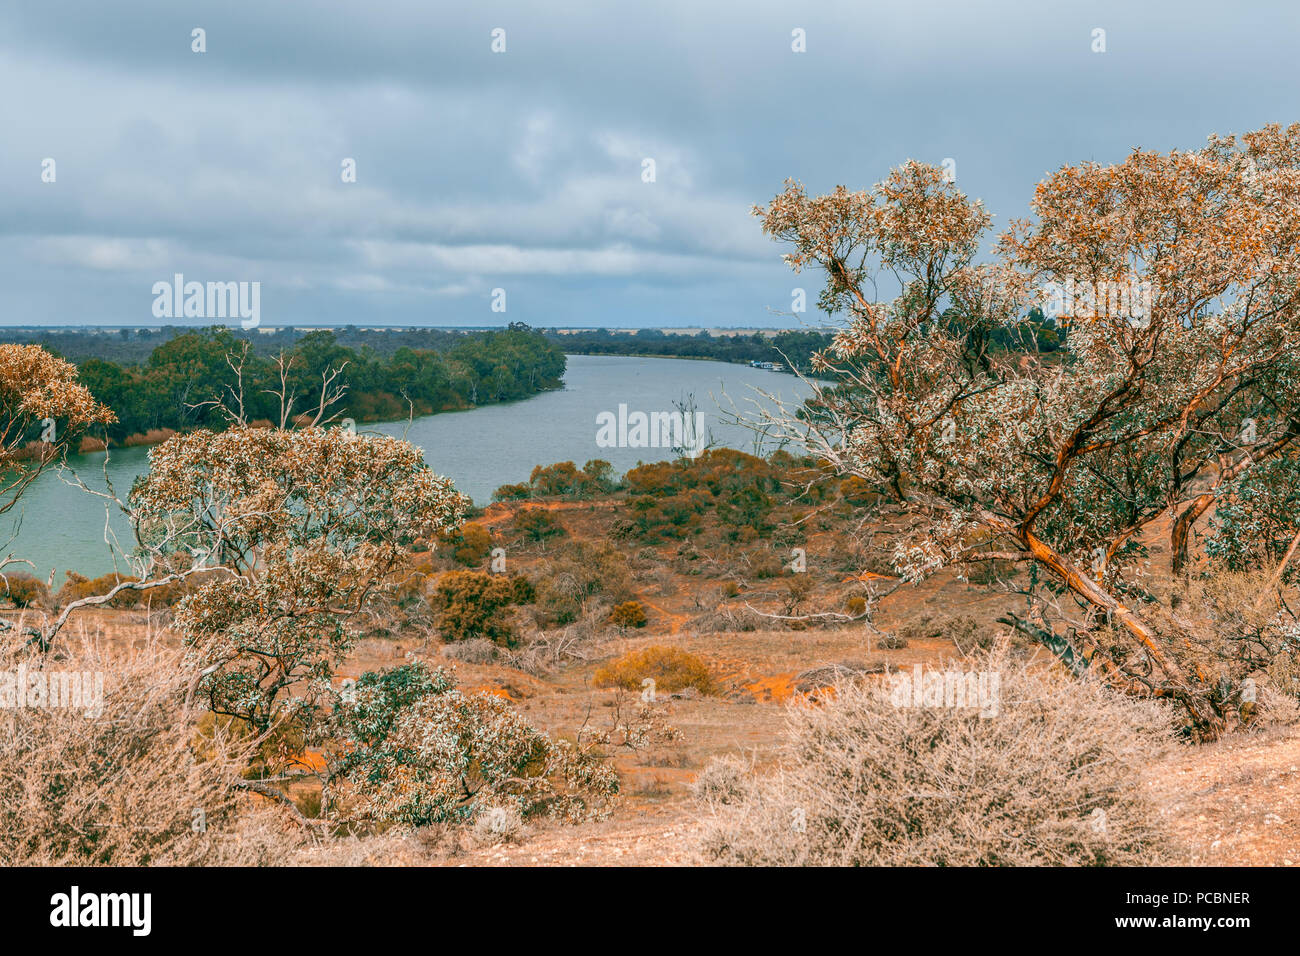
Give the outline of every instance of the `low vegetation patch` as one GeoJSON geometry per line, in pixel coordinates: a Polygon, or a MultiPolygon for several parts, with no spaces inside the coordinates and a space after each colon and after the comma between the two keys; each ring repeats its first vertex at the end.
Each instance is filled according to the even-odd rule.
{"type": "Polygon", "coordinates": [[[916,866],[1149,865],[1164,859],[1167,838],[1158,812],[1140,781],[1141,769],[1170,742],[1173,721],[1166,706],[1120,696],[1094,681],[1071,679],[1058,670],[1016,663],[1001,645],[953,667],[1000,674],[997,716],[966,708],[896,703],[890,683],[840,682],[833,697],[819,706],[797,705],[789,711],[789,760],[773,774],[739,780],[736,766],[716,768],[698,790],[704,808],[702,849],[709,859],[723,864],[916,866]]]}
{"type": "Polygon", "coordinates": [[[597,687],[616,687],[630,690],[641,689],[643,680],[652,679],[656,690],[670,693],[692,688],[706,694],[714,691],[714,684],[707,664],[698,656],[678,647],[653,645],[640,650],[633,651],[598,669],[592,680],[597,687]]]}

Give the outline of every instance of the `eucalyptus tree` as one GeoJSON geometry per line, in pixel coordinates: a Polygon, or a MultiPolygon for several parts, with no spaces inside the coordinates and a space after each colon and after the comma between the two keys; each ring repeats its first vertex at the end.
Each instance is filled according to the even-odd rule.
{"type": "MultiPolygon", "coordinates": [[[[915,581],[946,566],[999,559],[1028,563],[1086,616],[1069,640],[1046,635],[1062,651],[1089,661],[1120,687],[1177,699],[1202,737],[1217,736],[1237,701],[1237,686],[1268,654],[1226,633],[1213,649],[1194,639],[1171,591],[1154,585],[1158,565],[1177,579],[1200,567],[1206,551],[1196,532],[1223,537],[1223,523],[1212,524],[1219,503],[1243,504],[1242,491],[1269,469],[1294,469],[1300,408],[1300,125],[1212,139],[1197,151],[1135,151],[1120,164],[1065,166],[1037,185],[1030,219],[1012,222],[983,262],[979,250],[992,217],[936,168],[909,161],[869,191],[837,190],[814,198],[796,181],[756,213],[765,232],[789,249],[784,259],[796,272],[815,267],[826,277],[819,304],[844,325],[818,364],[839,371],[839,387],[816,387],[812,417],[780,416],[782,425],[843,472],[883,488],[913,521],[893,557],[901,575],[915,581]],[[1065,335],[1064,349],[1041,353],[1025,317],[1035,304],[1054,317],[1065,335]]],[[[1295,652],[1294,622],[1280,619],[1269,639],[1271,652],[1295,652]]],[[[1250,536],[1226,531],[1239,545],[1250,536]]]]}

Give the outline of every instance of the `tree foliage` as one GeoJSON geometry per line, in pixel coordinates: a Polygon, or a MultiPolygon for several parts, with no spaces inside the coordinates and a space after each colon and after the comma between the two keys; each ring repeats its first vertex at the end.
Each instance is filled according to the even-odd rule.
{"type": "Polygon", "coordinates": [[[1174,573],[1187,571],[1196,521],[1295,446],[1300,424],[1300,135],[1299,125],[1212,140],[1198,152],[1133,152],[1122,164],[1066,166],[1040,184],[1032,200],[1033,221],[1015,221],[999,241],[994,263],[975,261],[992,218],[933,167],[908,162],[871,190],[810,197],[797,182],[757,212],[766,233],[787,246],[792,269],[819,268],[827,276],[820,305],[848,322],[818,364],[843,374],[850,387],[819,391],[813,416],[787,425],[840,469],[885,490],[914,517],[913,534],[894,557],[901,572],[914,580],[953,563],[1010,558],[1029,561],[1075,600],[1087,622],[1101,618],[1115,623],[1132,646],[1124,661],[1098,654],[1093,664],[1124,685],[1180,700],[1203,736],[1219,733],[1246,665],[1242,660],[1199,658],[1155,633],[1146,607],[1161,600],[1143,585],[1152,560],[1163,560],[1174,573]],[[989,346],[994,330],[1023,329],[1029,307],[1060,299],[1060,289],[1092,291],[1065,299],[1063,350],[1041,354],[1028,334],[1017,352],[998,354],[989,346]],[[874,290],[893,287],[893,299],[880,300],[874,290]],[[1163,558],[1150,550],[1163,536],[1163,558]]]}

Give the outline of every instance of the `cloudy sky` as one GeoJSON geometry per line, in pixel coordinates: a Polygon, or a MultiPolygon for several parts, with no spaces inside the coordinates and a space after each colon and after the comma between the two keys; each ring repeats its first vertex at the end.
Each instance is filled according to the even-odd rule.
{"type": "Polygon", "coordinates": [[[1131,148],[1195,148],[1209,135],[1300,120],[1300,15],[1290,2],[876,2],[451,2],[447,0],[7,0],[0,9],[0,324],[154,324],[152,286],[180,272],[189,280],[261,282],[262,324],[413,324],[479,326],[518,320],[537,326],[787,326],[793,278],[748,212],[795,176],[814,190],[869,186],[903,160],[955,161],[958,186],[985,201],[999,222],[1024,214],[1034,183],[1065,162],[1120,160],[1131,148]],[[506,289],[506,313],[490,310],[495,288],[506,289]],[[205,30],[206,53],[192,52],[194,28],[205,30]],[[805,31],[806,53],[791,50],[794,29],[805,31]],[[505,53],[491,50],[495,28],[505,30],[505,53]],[[342,165],[356,163],[356,183],[342,182],[342,165]],[[1105,29],[1105,53],[1093,53],[1096,28],[1105,29]],[[46,159],[54,159],[55,182],[41,181],[46,159]],[[655,182],[642,181],[646,158],[655,161],[655,182]]]}

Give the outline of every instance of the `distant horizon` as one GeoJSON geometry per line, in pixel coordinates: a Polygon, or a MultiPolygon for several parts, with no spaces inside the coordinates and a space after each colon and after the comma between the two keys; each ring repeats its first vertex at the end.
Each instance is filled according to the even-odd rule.
{"type": "MultiPolygon", "coordinates": [[[[190,326],[173,323],[147,324],[101,324],[97,323],[50,325],[19,325],[0,322],[0,329],[16,331],[41,332],[75,331],[84,332],[118,332],[124,330],[147,330],[184,329],[199,331],[214,327],[223,327],[235,330],[268,334],[283,330],[329,331],[341,329],[352,329],[368,331],[400,331],[416,329],[475,332],[507,329],[510,323],[487,325],[443,325],[421,324],[331,323],[327,324],[287,323],[260,326],[255,329],[242,329],[239,325],[207,322],[190,326]]],[[[697,334],[701,332],[752,333],[777,334],[783,332],[831,330],[840,327],[834,323],[815,325],[810,323],[805,325],[783,326],[733,326],[663,325],[632,327],[603,325],[529,326],[539,331],[561,334],[600,331],[629,334],[646,331],[686,334],[697,334]]]]}

